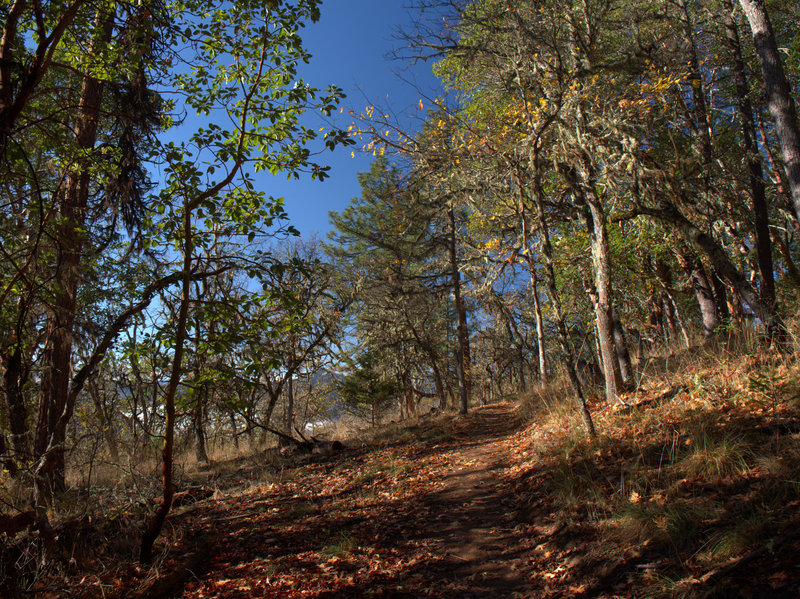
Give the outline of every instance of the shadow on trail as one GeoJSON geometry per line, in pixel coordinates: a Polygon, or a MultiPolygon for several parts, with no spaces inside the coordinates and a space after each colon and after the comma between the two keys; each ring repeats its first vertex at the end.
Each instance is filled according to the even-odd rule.
{"type": "MultiPolygon", "coordinates": [[[[445,443],[427,442],[413,444],[412,460],[448,453],[449,463],[443,465],[433,480],[426,478],[417,491],[396,497],[379,485],[361,487],[355,483],[333,494],[296,492],[301,489],[273,492],[241,506],[243,512],[230,517],[228,504],[212,508],[202,515],[206,530],[216,538],[206,576],[186,590],[183,597],[204,596],[214,589],[225,597],[279,596],[344,597],[507,597],[524,592],[529,582],[510,567],[528,551],[529,540],[517,526],[511,496],[490,471],[504,462],[502,452],[493,444],[515,430],[517,422],[508,405],[489,406],[456,421],[452,440],[445,443]],[[250,581],[235,589],[229,584],[233,579],[250,581]]],[[[345,474],[357,479],[370,465],[370,452],[354,451],[321,465],[321,469],[352,463],[356,467],[345,474]]],[[[313,490],[314,481],[307,481],[313,490]]]]}

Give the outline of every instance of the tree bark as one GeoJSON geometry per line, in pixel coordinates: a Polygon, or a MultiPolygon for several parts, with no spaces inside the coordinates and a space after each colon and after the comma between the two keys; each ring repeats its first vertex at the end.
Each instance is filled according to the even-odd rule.
{"type": "MultiPolygon", "coordinates": [[[[78,165],[67,174],[64,190],[60,193],[59,222],[56,234],[58,258],[55,280],[56,289],[48,318],[46,338],[42,361],[42,376],[34,451],[37,459],[41,461],[34,479],[34,497],[39,515],[43,516],[44,505],[54,492],[62,492],[65,487],[65,427],[58,427],[57,423],[63,414],[73,410],[68,403],[71,372],[71,359],[77,295],[81,272],[82,254],[86,240],[84,231],[89,192],[90,172],[86,165],[78,165]]],[[[84,74],[74,129],[75,145],[82,150],[90,150],[96,143],[104,83],[92,76],[88,67],[84,74]]],[[[99,32],[90,46],[89,55],[95,54],[98,48],[109,44],[114,27],[114,14],[98,12],[94,21],[99,32]]]]}
{"type": "Polygon", "coordinates": [[[435,359],[432,359],[431,364],[436,392],[436,394],[439,400],[439,409],[443,411],[447,408],[447,402],[445,389],[441,374],[441,372],[435,359]]]}
{"type": "Polygon", "coordinates": [[[712,269],[711,274],[711,279],[716,309],[719,316],[722,321],[730,321],[731,316],[729,308],[728,295],[728,291],[723,279],[715,269],[712,269]]]}
{"type": "Polygon", "coordinates": [[[237,428],[235,412],[233,410],[229,410],[228,417],[230,422],[231,428],[231,433],[235,449],[239,450],[239,437],[237,432],[237,428]]]}
{"type": "Polygon", "coordinates": [[[664,319],[667,343],[670,348],[674,347],[677,343],[678,333],[676,319],[676,312],[674,308],[674,305],[668,292],[664,290],[661,295],[662,309],[665,318],[664,319]]]}
{"type": "Polygon", "coordinates": [[[535,271],[531,276],[532,291],[534,303],[534,310],[536,326],[537,342],[537,349],[539,380],[540,385],[543,389],[547,384],[546,354],[545,337],[544,322],[542,314],[540,300],[538,294],[537,281],[535,271]]]}
{"type": "MultiPolygon", "coordinates": [[[[285,430],[291,433],[294,427],[294,383],[293,385],[294,374],[286,380],[286,400],[285,423],[284,421],[285,430]]],[[[294,337],[290,335],[289,346],[289,364],[296,364],[296,359],[294,347],[294,337]]]]}
{"type": "Polygon", "coordinates": [[[23,392],[23,387],[28,376],[28,370],[23,364],[20,346],[16,343],[2,358],[3,370],[3,391],[6,402],[11,445],[16,459],[27,461],[31,455],[31,448],[27,425],[27,412],[23,392]]]}
{"type": "Polygon", "coordinates": [[[470,366],[469,343],[466,312],[466,307],[462,295],[462,283],[457,259],[456,242],[456,226],[454,210],[451,205],[449,212],[450,235],[449,246],[451,276],[457,320],[457,341],[456,364],[459,398],[459,412],[463,415],[468,414],[470,389],[469,370],[470,366]]]}
{"type": "Polygon", "coordinates": [[[606,217],[599,198],[594,190],[593,178],[588,161],[584,161],[584,188],[579,191],[588,209],[586,221],[590,234],[593,265],[594,282],[596,297],[595,307],[596,323],[605,379],[606,401],[611,402],[619,400],[618,393],[624,386],[619,363],[617,359],[614,336],[611,262],[606,217]]]}
{"type": "Polygon", "coordinates": [[[658,347],[664,344],[665,339],[663,321],[663,304],[661,300],[661,291],[654,289],[649,298],[649,308],[648,312],[649,316],[649,324],[650,334],[654,347],[658,347]]]}
{"type": "Polygon", "coordinates": [[[632,382],[634,377],[633,372],[633,368],[624,331],[616,309],[612,309],[613,327],[615,349],[620,370],[621,375],[624,383],[628,384],[632,382]]]}
{"type": "Polygon", "coordinates": [[[209,459],[207,451],[207,438],[205,428],[207,395],[208,391],[204,384],[197,394],[197,398],[193,416],[192,427],[194,431],[195,441],[195,458],[200,463],[208,463],[209,459]]]}
{"type": "Polygon", "coordinates": [[[796,219],[800,224],[800,132],[795,104],[791,94],[791,89],[784,71],[773,29],[763,0],[738,0],[751,27],[754,44],[759,57],[770,113],[774,120],[783,158],[785,171],[796,219]]]}
{"type": "Polygon", "coordinates": [[[162,449],[162,496],[155,514],[142,536],[140,548],[140,563],[149,564],[152,560],[152,551],[153,545],[161,530],[171,507],[174,494],[173,475],[175,411],[175,400],[177,389],[181,379],[184,348],[186,338],[192,278],[191,273],[193,246],[191,212],[188,201],[184,204],[183,227],[184,243],[182,292],[175,334],[175,346],[170,376],[164,398],[165,411],[164,438],[162,449]]]}
{"type": "Polygon", "coordinates": [[[522,241],[523,253],[529,273],[536,325],[538,366],[540,387],[544,387],[547,381],[546,366],[546,354],[544,328],[541,307],[538,295],[538,283],[536,271],[536,265],[533,259],[532,250],[529,237],[529,225],[526,216],[527,211],[524,199],[524,188],[522,179],[517,168],[515,171],[520,197],[519,205],[520,223],[522,230],[522,241]]]}
{"type": "Polygon", "coordinates": [[[742,126],[743,140],[743,147],[748,165],[752,205],[754,217],[754,228],[755,242],[758,258],[759,273],[761,278],[761,293],[763,301],[768,305],[773,305],[775,301],[775,287],[767,201],[760,156],[756,143],[756,128],[749,96],[749,89],[738,30],[733,15],[733,0],[723,0],[723,5],[727,42],[732,55],[732,72],[737,100],[737,108],[742,126]]]}
{"type": "Polygon", "coordinates": [[[670,343],[677,344],[678,330],[680,327],[687,349],[690,344],[689,339],[682,322],[678,309],[677,304],[674,299],[673,280],[671,269],[667,263],[660,257],[656,262],[655,269],[656,277],[662,288],[662,311],[666,321],[666,328],[670,343]]]}
{"type": "Polygon", "coordinates": [[[407,369],[401,373],[400,378],[401,384],[403,388],[403,405],[405,409],[406,417],[409,418],[416,415],[416,401],[410,371],[407,369]]]}

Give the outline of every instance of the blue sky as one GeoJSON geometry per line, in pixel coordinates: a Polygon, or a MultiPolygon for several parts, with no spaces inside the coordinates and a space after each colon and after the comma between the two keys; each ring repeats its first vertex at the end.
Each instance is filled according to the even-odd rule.
{"type": "MultiPolygon", "coordinates": [[[[437,96],[438,83],[431,73],[431,65],[421,63],[411,67],[407,64],[389,59],[386,54],[400,44],[395,38],[399,28],[410,23],[409,12],[405,9],[406,0],[326,0],[322,4],[320,21],[307,26],[302,33],[306,48],[312,53],[312,61],[300,73],[311,85],[324,88],[331,83],[343,88],[348,97],[344,101],[345,113],[338,125],[347,127],[353,119],[347,113],[350,108],[360,113],[365,106],[374,104],[390,108],[402,120],[406,114],[419,118],[418,104],[421,97],[437,96]]],[[[323,239],[329,228],[328,214],[330,210],[342,211],[353,197],[360,195],[356,174],[367,170],[374,157],[356,152],[356,158],[351,158],[352,146],[323,154],[321,162],[331,166],[331,176],[323,182],[306,179],[288,182],[278,179],[264,182],[267,193],[274,196],[284,196],[291,223],[306,237],[318,232],[323,239]]]]}

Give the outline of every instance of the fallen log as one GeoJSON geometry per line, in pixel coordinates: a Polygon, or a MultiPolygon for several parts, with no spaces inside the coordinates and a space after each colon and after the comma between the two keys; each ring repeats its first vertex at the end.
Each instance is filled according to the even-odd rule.
{"type": "Polygon", "coordinates": [[[288,456],[300,453],[329,456],[344,449],[344,445],[339,440],[329,441],[321,440],[313,436],[309,439],[298,429],[295,430],[302,440],[297,439],[292,436],[280,431],[269,428],[266,429],[276,435],[287,444],[280,451],[281,455],[288,456]]]}
{"type": "Polygon", "coordinates": [[[343,450],[344,448],[343,444],[337,440],[331,442],[321,441],[316,442],[312,450],[312,454],[330,456],[343,450]]]}

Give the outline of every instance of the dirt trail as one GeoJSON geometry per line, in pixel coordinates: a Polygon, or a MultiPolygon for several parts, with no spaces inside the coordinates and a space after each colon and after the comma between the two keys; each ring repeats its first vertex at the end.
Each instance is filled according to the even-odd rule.
{"type": "Polygon", "coordinates": [[[454,580],[469,580],[473,583],[469,593],[478,596],[507,596],[523,589],[526,581],[510,567],[515,552],[513,531],[515,514],[508,504],[509,499],[502,491],[502,485],[495,472],[507,466],[508,458],[503,444],[516,421],[507,404],[483,408],[466,431],[476,439],[451,454],[450,471],[441,490],[429,497],[427,502],[432,518],[428,530],[432,539],[441,538],[444,552],[451,559],[443,565],[442,574],[454,580]]]}
{"type": "Polygon", "coordinates": [[[406,443],[392,443],[380,449],[349,450],[344,455],[311,465],[291,479],[260,488],[247,495],[224,499],[196,509],[190,516],[209,556],[177,597],[528,597],[530,581],[514,567],[530,546],[520,534],[510,496],[500,476],[507,463],[506,443],[515,429],[516,419],[511,404],[497,404],[474,411],[470,416],[456,420],[449,435],[443,439],[440,429],[420,427],[406,443]]]}

